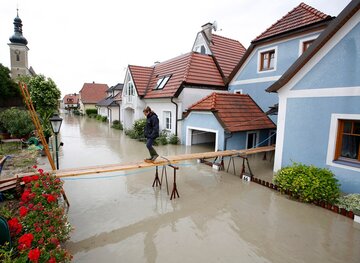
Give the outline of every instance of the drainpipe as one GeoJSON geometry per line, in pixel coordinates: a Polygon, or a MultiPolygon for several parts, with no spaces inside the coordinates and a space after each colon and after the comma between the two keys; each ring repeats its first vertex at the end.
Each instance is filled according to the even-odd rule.
{"type": "MultiPolygon", "coordinates": [[[[108,114],[110,112],[110,118],[109,118],[109,123],[111,124],[112,121],[111,121],[112,120],[112,111],[111,108],[107,107],[108,110],[108,114]]],[[[109,114],[108,115],[109,115],[109,114]]]]}
{"type": "Polygon", "coordinates": [[[230,136],[226,137],[225,135],[224,142],[224,151],[227,150],[227,140],[231,138],[233,135],[234,134],[230,132],[230,136]]]}
{"type": "Polygon", "coordinates": [[[173,98],[175,97],[171,97],[171,101],[174,105],[175,103],[176,111],[176,116],[175,121],[176,119],[175,124],[175,136],[177,136],[178,132],[177,133],[178,129],[178,120],[179,122],[178,115],[178,105],[175,101],[174,103],[173,98]]]}

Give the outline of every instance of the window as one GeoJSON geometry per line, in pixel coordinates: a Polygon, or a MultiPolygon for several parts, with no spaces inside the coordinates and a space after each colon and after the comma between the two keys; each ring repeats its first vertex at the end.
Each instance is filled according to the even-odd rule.
{"type": "Polygon", "coordinates": [[[257,144],[257,132],[248,132],[247,134],[247,138],[246,149],[248,149],[255,148],[257,144]]]}
{"type": "Polygon", "coordinates": [[[164,119],[165,129],[167,130],[171,130],[171,125],[172,127],[171,122],[172,124],[171,115],[171,111],[164,111],[164,119]]]}
{"type": "Polygon", "coordinates": [[[260,53],[260,71],[262,71],[273,70],[274,68],[275,62],[275,49],[260,53]]]}
{"type": "Polygon", "coordinates": [[[316,39],[312,39],[312,40],[302,42],[302,53],[304,53],[314,41],[316,39]]]}
{"type": "Polygon", "coordinates": [[[19,54],[16,54],[16,61],[20,61],[20,57],[19,54]]]}
{"type": "Polygon", "coordinates": [[[158,90],[163,89],[164,87],[167,83],[171,76],[170,74],[169,76],[165,76],[158,79],[155,89],[158,90]]]}
{"type": "Polygon", "coordinates": [[[234,90],[234,94],[243,94],[243,93],[242,89],[236,89],[238,90],[234,90]]]}
{"type": "Polygon", "coordinates": [[[333,159],[347,162],[360,164],[360,120],[339,120],[338,130],[336,143],[335,158],[333,159]]]}
{"type": "Polygon", "coordinates": [[[134,90],[133,83],[132,82],[128,82],[127,88],[127,92],[126,95],[131,96],[135,95],[134,94],[134,90]]]}

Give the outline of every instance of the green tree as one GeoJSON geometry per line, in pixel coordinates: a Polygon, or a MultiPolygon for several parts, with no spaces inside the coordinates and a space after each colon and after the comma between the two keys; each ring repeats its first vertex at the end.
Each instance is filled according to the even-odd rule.
{"type": "Polygon", "coordinates": [[[36,75],[38,76],[20,78],[26,83],[27,83],[30,96],[36,111],[39,115],[45,137],[51,137],[51,127],[49,119],[54,113],[58,111],[58,102],[60,98],[61,94],[55,83],[51,78],[47,78],[43,75],[36,75]]]}
{"type": "Polygon", "coordinates": [[[20,92],[18,87],[16,83],[11,79],[10,75],[10,71],[7,67],[3,66],[0,62],[0,92],[1,96],[0,97],[0,101],[6,101],[8,98],[20,96],[20,92]]]}

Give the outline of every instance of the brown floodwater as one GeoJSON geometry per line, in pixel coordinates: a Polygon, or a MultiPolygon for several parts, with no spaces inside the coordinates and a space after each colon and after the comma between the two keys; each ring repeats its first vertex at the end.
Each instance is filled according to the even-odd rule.
{"type": "MultiPolygon", "coordinates": [[[[319,207],[290,200],[284,195],[254,183],[242,181],[238,175],[215,170],[208,166],[194,161],[180,163],[177,175],[177,186],[180,197],[169,201],[164,177],[162,188],[152,186],[156,168],[99,174],[65,179],[64,187],[71,205],[68,212],[69,221],[75,229],[65,247],[74,255],[73,262],[146,262],[150,263],[195,262],[272,262],[276,263],[303,262],[360,262],[360,224],[354,222],[350,219],[319,207]]],[[[60,152],[60,168],[70,168],[103,164],[122,163],[141,160],[148,154],[144,144],[130,139],[120,131],[110,128],[107,124],[83,117],[63,115],[64,120],[61,129],[61,141],[65,142],[60,152]]],[[[252,170],[256,177],[271,178],[272,159],[270,155],[263,161],[263,154],[249,158],[252,170]]],[[[156,147],[161,156],[211,150],[206,146],[196,146],[190,147],[169,145],[156,147]]],[[[171,194],[174,173],[168,168],[169,189],[171,194]]],[[[47,166],[46,159],[42,158],[43,166],[47,166]]],[[[241,160],[236,160],[238,168],[241,160]]]]}

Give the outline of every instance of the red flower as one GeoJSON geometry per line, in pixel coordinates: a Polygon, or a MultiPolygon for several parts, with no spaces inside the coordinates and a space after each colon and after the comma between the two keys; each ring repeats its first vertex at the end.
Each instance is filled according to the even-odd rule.
{"type": "Polygon", "coordinates": [[[56,263],[56,259],[53,257],[51,257],[48,262],[49,263],[56,263]]]}
{"type": "Polygon", "coordinates": [[[22,230],[22,226],[20,222],[19,222],[17,218],[13,218],[8,221],[9,228],[11,233],[14,233],[15,235],[19,234],[22,230]]]}
{"type": "Polygon", "coordinates": [[[51,238],[50,239],[50,243],[51,243],[57,246],[58,245],[60,244],[59,240],[57,238],[53,237],[51,238]]]}
{"type": "Polygon", "coordinates": [[[33,234],[29,233],[22,235],[19,239],[19,247],[18,245],[19,250],[21,250],[31,248],[31,244],[34,238],[33,234]]]}
{"type": "Polygon", "coordinates": [[[30,190],[25,190],[22,195],[21,198],[22,201],[24,202],[28,202],[30,200],[30,196],[31,194],[30,190]]]}
{"type": "Polygon", "coordinates": [[[36,227],[35,230],[37,233],[41,232],[43,230],[39,227],[36,227]]]}
{"type": "Polygon", "coordinates": [[[39,176],[38,175],[34,175],[33,177],[32,175],[32,181],[35,181],[39,179],[39,176]]]}
{"type": "Polygon", "coordinates": [[[32,181],[32,180],[31,176],[26,176],[22,178],[22,181],[26,184],[32,181]]]}
{"type": "Polygon", "coordinates": [[[57,201],[56,200],[56,199],[53,195],[49,194],[47,197],[48,204],[49,203],[57,201]]]}
{"type": "Polygon", "coordinates": [[[27,212],[28,214],[28,210],[25,206],[21,206],[19,210],[20,214],[21,217],[26,216],[27,212]]]}
{"type": "Polygon", "coordinates": [[[37,166],[35,165],[32,167],[35,169],[37,169],[37,166]]]}
{"type": "Polygon", "coordinates": [[[38,172],[41,174],[43,174],[44,170],[42,169],[38,169],[38,172]]]}
{"type": "Polygon", "coordinates": [[[29,258],[31,262],[33,262],[37,263],[40,256],[40,252],[39,248],[35,248],[35,249],[30,250],[28,254],[28,258],[29,258]]]}

